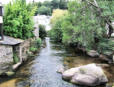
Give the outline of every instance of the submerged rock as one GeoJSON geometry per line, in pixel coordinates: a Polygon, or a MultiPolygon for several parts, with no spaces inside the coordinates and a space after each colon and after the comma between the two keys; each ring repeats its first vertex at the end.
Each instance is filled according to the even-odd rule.
{"type": "Polygon", "coordinates": [[[62,78],[66,80],[71,80],[72,78],[75,74],[76,72],[77,74],[79,72],[79,68],[72,68],[70,69],[69,69],[63,72],[62,74],[62,78]]]}
{"type": "Polygon", "coordinates": [[[9,77],[14,75],[16,73],[12,71],[6,71],[8,72],[4,72],[0,73],[0,77],[3,77],[8,76],[9,77]]]}
{"type": "Polygon", "coordinates": [[[61,68],[57,70],[57,72],[62,74],[64,71],[64,67],[61,67],[61,68]]]}
{"type": "Polygon", "coordinates": [[[99,81],[98,78],[90,75],[84,74],[80,74],[78,73],[74,75],[71,81],[72,83],[77,84],[90,86],[94,86],[98,85],[99,82],[97,81],[99,81]]]}
{"type": "Polygon", "coordinates": [[[9,71],[7,72],[5,72],[7,76],[12,76],[16,73],[15,72],[9,71]]]}
{"type": "Polygon", "coordinates": [[[91,86],[95,86],[108,82],[108,80],[101,67],[100,67],[95,64],[87,64],[89,65],[79,66],[81,67],[72,68],[68,70],[66,70],[66,71],[62,73],[63,79],[68,80],[70,80],[72,83],[82,85],[91,86]]]}
{"type": "Polygon", "coordinates": [[[98,52],[94,50],[91,50],[87,52],[87,55],[91,57],[99,57],[99,53],[98,52]]]}

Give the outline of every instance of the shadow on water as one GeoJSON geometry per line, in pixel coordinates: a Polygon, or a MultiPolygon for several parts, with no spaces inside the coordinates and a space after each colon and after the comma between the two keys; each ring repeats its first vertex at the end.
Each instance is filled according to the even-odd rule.
{"type": "MultiPolygon", "coordinates": [[[[66,48],[61,44],[55,44],[51,42],[49,38],[46,38],[45,43],[46,41],[46,47],[41,49],[41,50],[38,56],[37,56],[33,59],[30,60],[25,64],[21,67],[20,67],[18,71],[17,71],[15,76],[10,78],[1,78],[4,79],[0,84],[0,87],[87,87],[85,86],[80,86],[74,85],[70,83],[63,80],[62,81],[61,74],[57,73],[56,71],[64,65],[67,68],[75,67],[78,66],[91,63],[100,63],[99,60],[95,60],[95,59],[77,55],[72,51],[68,49],[64,49],[66,48]]],[[[106,86],[101,86],[104,87],[106,86]]]]}

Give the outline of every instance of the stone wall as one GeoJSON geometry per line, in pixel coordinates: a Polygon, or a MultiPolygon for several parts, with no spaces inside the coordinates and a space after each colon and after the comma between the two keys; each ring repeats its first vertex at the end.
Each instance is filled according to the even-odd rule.
{"type": "Polygon", "coordinates": [[[30,53],[29,50],[30,46],[31,48],[32,42],[35,40],[33,39],[29,39],[27,40],[26,40],[20,44],[19,45],[15,45],[14,47],[14,51],[17,55],[20,61],[20,62],[25,61],[27,60],[28,56],[28,54],[30,53]]]}
{"type": "Polygon", "coordinates": [[[0,45],[0,64],[3,63],[8,63],[13,62],[13,51],[12,46],[4,45],[0,45]]]}
{"type": "Polygon", "coordinates": [[[23,61],[26,61],[28,56],[30,45],[31,47],[31,39],[25,41],[21,44],[20,45],[20,59],[21,57],[23,61]]]}

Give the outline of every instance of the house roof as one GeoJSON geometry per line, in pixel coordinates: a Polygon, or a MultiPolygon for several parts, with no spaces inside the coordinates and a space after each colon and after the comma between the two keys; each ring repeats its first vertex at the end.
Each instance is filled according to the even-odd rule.
{"type": "Polygon", "coordinates": [[[4,40],[0,41],[0,44],[5,45],[16,45],[21,43],[25,41],[20,39],[19,39],[7,36],[4,36],[4,40]]]}

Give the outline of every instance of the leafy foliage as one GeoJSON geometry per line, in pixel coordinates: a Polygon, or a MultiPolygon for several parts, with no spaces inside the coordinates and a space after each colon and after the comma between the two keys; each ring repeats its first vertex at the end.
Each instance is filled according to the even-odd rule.
{"type": "Polygon", "coordinates": [[[35,39],[32,43],[32,46],[28,49],[30,50],[28,51],[35,52],[41,47],[42,41],[40,38],[35,39]]]}
{"type": "Polygon", "coordinates": [[[29,50],[32,52],[36,52],[37,50],[37,48],[33,47],[32,46],[29,50]]]}
{"type": "Polygon", "coordinates": [[[66,0],[53,0],[51,1],[45,1],[42,3],[40,2],[36,3],[38,10],[37,8],[36,14],[47,15],[51,15],[54,9],[67,9],[67,5],[68,1],[66,0]]]}
{"type": "Polygon", "coordinates": [[[38,13],[42,15],[51,15],[51,9],[50,8],[45,6],[41,6],[38,10],[38,13]]]}
{"type": "Polygon", "coordinates": [[[67,5],[68,1],[66,0],[52,0],[51,2],[53,9],[58,9],[56,8],[63,9],[67,9],[67,5]]]}
{"type": "Polygon", "coordinates": [[[51,22],[51,23],[53,27],[54,23],[57,23],[55,22],[62,18],[66,13],[67,15],[67,10],[55,9],[57,10],[53,10],[51,22]]]}
{"type": "Polygon", "coordinates": [[[39,37],[43,39],[46,37],[47,33],[45,29],[45,26],[43,25],[39,25],[39,37]]]}
{"type": "Polygon", "coordinates": [[[19,62],[19,59],[16,53],[14,53],[13,56],[13,60],[15,64],[19,62]]]}
{"type": "Polygon", "coordinates": [[[98,50],[100,53],[104,53],[108,51],[109,52],[114,52],[114,41],[106,39],[101,39],[98,45],[98,50]]]}
{"type": "Polygon", "coordinates": [[[51,39],[55,40],[57,42],[62,42],[63,33],[61,28],[61,24],[62,20],[57,20],[55,24],[54,23],[53,28],[50,32],[49,30],[49,34],[48,32],[49,36],[51,36],[51,39]]]}
{"type": "Polygon", "coordinates": [[[26,39],[34,36],[32,32],[33,30],[33,25],[32,16],[34,15],[36,8],[37,7],[31,7],[31,8],[30,10],[30,6],[26,5],[26,1],[24,0],[13,0],[13,2],[6,5],[5,7],[4,22],[4,34],[10,36],[17,38],[26,39]]]}
{"type": "Polygon", "coordinates": [[[37,48],[40,48],[42,43],[42,41],[39,37],[36,41],[37,48]]]}
{"type": "Polygon", "coordinates": [[[49,30],[49,35],[50,35],[52,39],[56,40],[57,42],[61,42],[62,40],[63,35],[62,28],[61,24],[64,18],[62,17],[68,13],[66,12],[68,11],[64,10],[57,9],[53,11],[51,22],[52,26],[52,30],[50,32],[49,30]]]}
{"type": "MultiPolygon", "coordinates": [[[[80,0],[76,0],[74,1],[70,1],[68,7],[68,13],[61,18],[61,17],[54,18],[52,22],[52,30],[50,32],[52,33],[50,33],[53,39],[54,37],[57,42],[59,37],[65,45],[66,44],[76,46],[80,48],[81,47],[85,48],[86,50],[93,49],[101,51],[105,49],[109,49],[114,46],[114,44],[113,42],[109,42],[108,38],[107,37],[107,31],[106,24],[108,24],[110,29],[110,22],[112,17],[113,19],[113,15],[114,7],[113,9],[114,2],[113,0],[111,4],[109,4],[111,2],[106,0],[105,1],[99,0],[97,0],[97,1],[99,5],[97,6],[95,6],[94,0],[86,0],[82,1],[80,0]],[[108,2],[108,7],[106,2],[107,1],[108,2]],[[104,45],[107,44],[108,44],[108,46],[104,45]],[[102,6],[101,4],[102,1],[102,6]],[[60,34],[61,32],[61,36],[60,34]],[[108,42],[106,41],[108,40],[108,42]]],[[[111,49],[112,51],[114,50],[112,49],[111,49]]]]}

